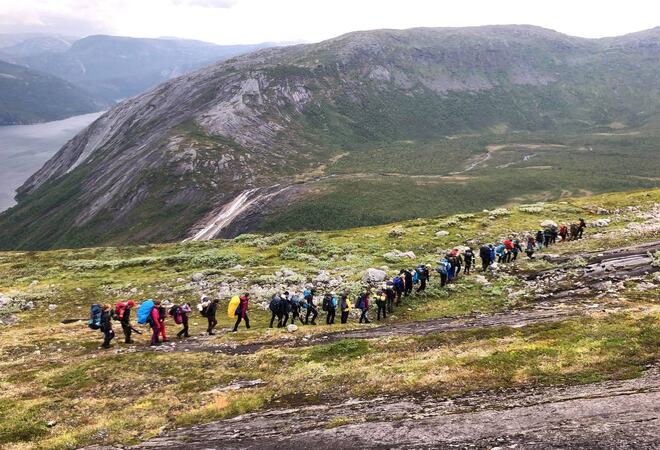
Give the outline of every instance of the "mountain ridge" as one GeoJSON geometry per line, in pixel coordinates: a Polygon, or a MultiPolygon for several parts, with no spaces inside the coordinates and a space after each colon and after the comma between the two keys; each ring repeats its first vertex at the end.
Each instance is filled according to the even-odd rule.
{"type": "MultiPolygon", "coordinates": [[[[621,122],[626,127],[640,127],[656,116],[660,89],[656,46],[634,46],[635,52],[617,50],[622,41],[576,38],[538,27],[518,25],[448,29],[379,30],[346,34],[320,43],[262,50],[225,61],[164,83],[146,93],[126,101],[107,113],[69,143],[19,190],[19,205],[0,217],[7,226],[37,221],[41,234],[62,220],[71,224],[80,243],[177,240],[192,235],[228,203],[247,190],[258,188],[282,209],[299,200],[342,189],[336,184],[313,181],[347,151],[351,161],[374,146],[406,141],[437,143],[439,149],[430,157],[439,175],[452,173],[441,165],[442,159],[459,163],[482,152],[473,142],[466,155],[464,149],[452,149],[447,136],[497,130],[507,133],[593,130],[621,122]],[[271,191],[275,186],[290,187],[283,198],[271,191]]],[[[70,232],[55,231],[43,245],[72,244],[70,232]]],[[[262,222],[261,212],[272,213],[266,203],[249,213],[248,230],[262,222]]],[[[352,214],[358,214],[335,207],[337,215],[352,214]]],[[[22,232],[20,242],[27,242],[31,233],[22,232]]]]}

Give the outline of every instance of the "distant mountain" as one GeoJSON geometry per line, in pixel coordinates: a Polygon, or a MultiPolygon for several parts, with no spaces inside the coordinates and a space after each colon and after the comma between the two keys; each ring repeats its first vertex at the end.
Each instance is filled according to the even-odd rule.
{"type": "Polygon", "coordinates": [[[148,92],[119,104],[67,144],[19,189],[18,205],[0,216],[0,247],[31,248],[109,243],[169,241],[189,237],[229,236],[255,229],[333,228],[376,223],[532,199],[544,199],[575,193],[657,185],[660,156],[657,143],[660,120],[660,49],[657,30],[606,40],[576,38],[533,26],[493,26],[485,27],[367,31],[352,33],[316,44],[262,50],[226,61],[166,82],[148,92]]]}
{"type": "Polygon", "coordinates": [[[5,62],[0,60],[0,125],[19,124],[25,124],[62,119],[68,117],[98,111],[108,106],[74,85],[57,77],[5,62]]]}
{"type": "MultiPolygon", "coordinates": [[[[180,39],[150,39],[97,35],[75,41],[69,48],[37,53],[25,52],[21,56],[19,48],[13,47],[4,50],[12,53],[12,62],[60,77],[107,101],[115,101],[136,95],[162,82],[209,64],[255,50],[271,46],[271,44],[241,45],[221,46],[205,42],[180,39]]],[[[26,47],[32,41],[26,41],[19,45],[26,47]]]]}
{"type": "Polygon", "coordinates": [[[0,34],[0,59],[16,58],[25,57],[46,52],[62,52],[67,50],[79,38],[66,36],[35,33],[27,34],[0,34]]]}

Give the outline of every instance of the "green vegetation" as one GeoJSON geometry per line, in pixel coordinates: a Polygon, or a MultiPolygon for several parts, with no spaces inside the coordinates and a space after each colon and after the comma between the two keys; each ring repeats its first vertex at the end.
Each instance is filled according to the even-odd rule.
{"type": "MultiPolygon", "coordinates": [[[[358,328],[353,317],[348,325],[305,327],[296,333],[264,328],[271,314],[259,304],[268,298],[267,287],[299,286],[316,278],[322,270],[355,293],[365,268],[387,265],[382,255],[393,248],[415,251],[417,261],[432,262],[447,249],[474,239],[487,241],[536,229],[544,218],[564,222],[583,216],[589,221],[599,218],[598,209],[620,210],[608,215],[612,225],[602,229],[587,228],[587,240],[554,246],[551,252],[569,256],[581,251],[596,251],[632,243],[628,224],[639,223],[660,204],[660,189],[603,195],[480,213],[413,220],[392,225],[329,232],[240,236],[232,240],[32,252],[0,252],[0,292],[23,305],[33,301],[33,310],[0,309],[1,318],[15,315],[19,322],[2,328],[0,335],[0,445],[10,450],[75,448],[84,445],[141,442],[165,427],[187,426],[267,409],[335,401],[339,398],[420,395],[448,397],[489,389],[580,383],[635,377],[658,358],[660,319],[657,300],[658,287],[642,292],[632,280],[624,290],[594,300],[600,307],[561,321],[513,327],[469,328],[442,333],[383,336],[379,338],[305,342],[305,337],[358,328]],[[201,337],[206,323],[196,312],[191,319],[192,340],[201,351],[150,352],[140,336],[134,351],[118,342],[112,351],[99,351],[100,333],[89,330],[84,324],[91,302],[114,303],[117,299],[154,297],[196,304],[200,294],[223,292],[218,318],[222,329],[234,322],[223,312],[230,295],[257,284],[264,290],[251,301],[251,330],[201,337]],[[250,345],[275,341],[296,344],[267,346],[239,355],[214,352],[218,345],[250,345]],[[226,388],[241,381],[255,384],[236,390],[226,388]],[[203,283],[191,282],[192,274],[203,274],[203,283]],[[448,231],[448,236],[435,236],[438,230],[448,231]],[[82,322],[62,323],[80,317],[82,322]],[[225,282],[232,288],[222,291],[225,282]]],[[[460,322],[467,316],[493,313],[531,306],[535,295],[526,295],[522,275],[541,269],[580,266],[583,262],[578,257],[565,262],[521,260],[497,275],[463,277],[449,289],[440,289],[434,279],[426,294],[406,299],[385,324],[445,317],[460,322]]],[[[364,418],[338,417],[318,425],[332,429],[364,418]]],[[[636,232],[635,241],[658,240],[657,229],[636,232]]]]}

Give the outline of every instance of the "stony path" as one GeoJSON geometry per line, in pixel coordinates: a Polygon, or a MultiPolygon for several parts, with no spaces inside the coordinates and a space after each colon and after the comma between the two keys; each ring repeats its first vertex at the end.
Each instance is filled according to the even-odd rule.
{"type": "Polygon", "coordinates": [[[205,449],[282,449],[405,448],[409,449],[444,448],[589,449],[660,449],[660,370],[655,366],[648,369],[642,377],[632,380],[604,382],[578,386],[533,388],[484,392],[451,399],[411,398],[379,398],[367,401],[349,400],[330,405],[313,406],[248,414],[231,419],[171,432],[131,448],[135,450],[158,449],[200,450],[205,449]]]}

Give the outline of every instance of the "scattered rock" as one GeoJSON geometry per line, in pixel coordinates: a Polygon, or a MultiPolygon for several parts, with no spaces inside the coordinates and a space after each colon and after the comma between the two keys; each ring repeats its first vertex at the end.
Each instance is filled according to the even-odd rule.
{"type": "Polygon", "coordinates": [[[448,236],[449,234],[450,233],[444,230],[441,230],[437,232],[436,231],[435,236],[439,237],[448,236]]]}
{"type": "Polygon", "coordinates": [[[386,272],[382,270],[372,268],[368,268],[361,280],[366,283],[376,283],[384,281],[387,276],[386,272]]]}
{"type": "Polygon", "coordinates": [[[51,421],[48,421],[46,425],[50,428],[56,425],[58,423],[54,420],[49,420],[51,421]]]}
{"type": "Polygon", "coordinates": [[[606,219],[602,218],[604,219],[599,219],[592,222],[589,225],[593,227],[597,227],[599,228],[606,227],[610,225],[611,219],[606,219]]]}
{"type": "Polygon", "coordinates": [[[202,273],[197,272],[199,273],[194,273],[191,277],[192,281],[197,282],[203,281],[205,277],[206,276],[202,273]]]}
{"type": "Polygon", "coordinates": [[[298,330],[298,326],[294,324],[291,324],[287,325],[287,331],[290,333],[292,333],[298,330]]]}
{"type": "Polygon", "coordinates": [[[397,261],[403,259],[416,259],[415,253],[411,251],[404,252],[398,251],[400,250],[395,249],[383,255],[383,258],[389,261],[397,261]]]}
{"type": "Polygon", "coordinates": [[[58,305],[56,304],[49,304],[48,306],[48,310],[51,311],[55,311],[53,310],[57,309],[58,305]]]}
{"type": "Polygon", "coordinates": [[[388,236],[392,238],[396,238],[401,237],[404,235],[405,235],[405,231],[401,228],[397,227],[392,229],[388,232],[388,236]]]}

